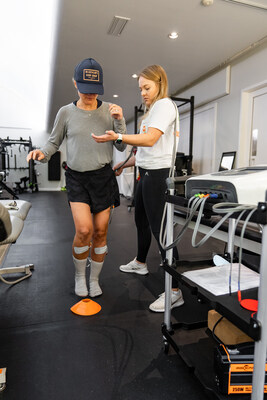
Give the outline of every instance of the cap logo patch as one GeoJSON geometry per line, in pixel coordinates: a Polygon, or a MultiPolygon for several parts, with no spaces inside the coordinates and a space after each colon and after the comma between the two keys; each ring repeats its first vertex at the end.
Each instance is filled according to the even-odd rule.
{"type": "Polygon", "coordinates": [[[98,70],[90,69],[84,69],[83,72],[83,80],[88,81],[99,82],[100,80],[99,72],[98,70]]]}

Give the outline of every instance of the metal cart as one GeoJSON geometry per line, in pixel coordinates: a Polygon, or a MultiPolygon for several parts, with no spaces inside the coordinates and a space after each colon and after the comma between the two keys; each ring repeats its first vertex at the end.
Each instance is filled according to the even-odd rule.
{"type": "MultiPolygon", "coordinates": [[[[258,311],[255,317],[251,318],[246,311],[236,306],[237,300],[236,296],[213,296],[198,286],[197,291],[208,301],[223,315],[247,333],[255,340],[254,363],[251,400],[259,400],[264,398],[265,369],[267,345],[267,293],[266,289],[267,285],[267,196],[266,201],[258,204],[257,210],[252,217],[252,222],[263,225],[262,240],[262,248],[260,266],[260,284],[258,292],[258,311]]],[[[167,352],[170,343],[176,352],[178,347],[173,337],[175,325],[171,323],[171,284],[172,276],[179,280],[183,279],[177,270],[172,264],[172,248],[166,254],[167,261],[164,266],[165,272],[165,290],[166,296],[164,318],[164,322],[162,325],[163,341],[167,352]]],[[[175,184],[174,179],[169,179],[168,185],[167,200],[166,242],[167,246],[173,243],[173,228],[175,220],[174,205],[188,200],[174,195],[175,191],[175,184]]],[[[229,227],[227,235],[229,240],[225,240],[228,244],[228,251],[231,251],[232,238],[233,232],[231,223],[229,223],[229,227]]],[[[244,398],[242,394],[234,398],[244,398]]],[[[242,219],[245,219],[247,214],[245,214],[242,219]]],[[[187,282],[189,286],[191,282],[187,282]]]]}

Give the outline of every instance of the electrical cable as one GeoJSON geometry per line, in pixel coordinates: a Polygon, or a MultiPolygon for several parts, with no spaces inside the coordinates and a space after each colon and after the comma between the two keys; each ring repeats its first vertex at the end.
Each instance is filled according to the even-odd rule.
{"type": "MultiPolygon", "coordinates": [[[[229,295],[231,295],[232,291],[231,284],[232,286],[232,277],[233,255],[233,247],[234,235],[238,224],[240,220],[246,211],[252,209],[252,213],[254,209],[254,206],[250,205],[241,205],[234,203],[219,203],[213,206],[213,210],[216,210],[217,213],[225,213],[229,211],[229,210],[233,210],[234,212],[239,211],[241,211],[235,223],[234,229],[232,237],[232,244],[231,248],[232,250],[230,256],[230,260],[229,279],[229,295]]],[[[239,264],[238,286],[240,286],[240,276],[241,264],[239,264]]],[[[244,224],[243,228],[247,226],[247,222],[246,224],[244,224]]],[[[241,245],[240,243],[241,247],[242,249],[242,243],[241,245]]],[[[249,213],[249,217],[250,219],[250,215],[249,213]]],[[[243,234],[244,236],[244,232],[243,230],[243,234]]],[[[241,238],[240,241],[242,240],[241,238]]]]}
{"type": "Polygon", "coordinates": [[[241,263],[242,259],[243,243],[244,233],[246,229],[248,223],[251,217],[256,210],[257,212],[257,207],[254,207],[250,212],[244,222],[241,233],[240,237],[239,258],[238,279],[238,300],[241,306],[251,311],[255,311],[256,312],[258,308],[258,301],[253,299],[246,299],[242,300],[241,295],[240,280],[241,282],[241,263]]]}
{"type": "Polygon", "coordinates": [[[175,104],[173,100],[172,102],[175,108],[176,116],[174,126],[174,141],[172,154],[172,158],[171,165],[169,173],[169,177],[174,177],[175,167],[175,163],[177,150],[177,146],[176,143],[177,143],[176,139],[177,127],[179,116],[178,112],[178,108],[176,104],[175,104]]]}
{"type": "Polygon", "coordinates": [[[218,213],[226,213],[230,211],[236,212],[246,210],[250,210],[254,208],[254,206],[252,205],[241,204],[228,202],[224,202],[222,203],[218,203],[213,205],[212,209],[218,213]],[[225,208],[222,207],[224,206],[225,208]]]}
{"type": "MultiPolygon", "coordinates": [[[[195,226],[192,238],[192,247],[198,247],[205,243],[208,239],[219,227],[226,219],[230,218],[233,213],[240,212],[239,216],[235,222],[232,239],[234,242],[234,235],[238,224],[240,220],[243,216],[246,211],[250,211],[245,220],[241,231],[240,238],[239,256],[238,277],[238,300],[241,306],[251,311],[257,311],[258,301],[253,299],[246,299],[242,300],[241,295],[241,266],[244,234],[250,219],[257,209],[254,205],[239,204],[233,203],[218,203],[213,206],[213,210],[221,214],[225,213],[225,215],[202,239],[197,243],[195,243],[196,234],[197,234],[202,215],[202,212],[205,204],[206,198],[201,198],[201,204],[197,220],[195,226]]],[[[232,242],[230,258],[229,283],[229,294],[231,295],[232,272],[233,258],[233,244],[232,242]]]]}
{"type": "Polygon", "coordinates": [[[234,250],[233,252],[234,246],[234,237],[236,229],[240,220],[246,211],[247,210],[243,210],[239,215],[235,222],[235,223],[233,231],[231,247],[230,260],[229,278],[229,295],[231,295],[232,291],[231,287],[232,279],[232,274],[233,258],[234,250]]]}
{"type": "MultiPolygon", "coordinates": [[[[165,232],[163,239],[162,237],[163,228],[165,217],[166,211],[166,207],[164,207],[164,211],[160,229],[160,244],[165,251],[169,250],[177,245],[180,240],[187,229],[200,204],[202,199],[193,197],[194,199],[191,209],[188,216],[188,211],[187,213],[188,217],[186,218],[185,223],[182,228],[175,240],[174,239],[173,243],[166,246],[166,229],[165,232]]],[[[191,197],[191,199],[189,201],[193,199],[191,197]]]]}
{"type": "Polygon", "coordinates": [[[215,331],[215,330],[218,325],[222,320],[224,317],[225,316],[221,316],[216,322],[213,327],[212,331],[212,335],[215,340],[216,341],[220,344],[224,344],[223,345],[225,344],[216,336],[215,331]]]}
{"type": "MultiPolygon", "coordinates": [[[[174,178],[175,168],[175,164],[177,149],[177,144],[176,137],[178,121],[179,119],[178,108],[174,101],[171,100],[175,108],[176,118],[175,117],[174,128],[174,133],[173,131],[174,139],[172,155],[171,166],[169,172],[169,178],[174,178]]],[[[160,230],[159,241],[161,246],[164,250],[168,250],[174,247],[176,245],[174,244],[169,248],[165,248],[166,242],[165,244],[166,238],[166,230],[162,239],[162,235],[164,223],[166,216],[167,206],[167,202],[165,202],[162,216],[160,230]]]]}
{"type": "Polygon", "coordinates": [[[202,212],[207,198],[201,198],[202,202],[201,206],[196,223],[194,229],[192,237],[192,246],[196,248],[197,248],[204,244],[217,229],[236,211],[233,210],[229,212],[223,217],[221,219],[202,239],[197,243],[196,242],[196,235],[197,235],[202,216],[202,212]]]}
{"type": "Polygon", "coordinates": [[[132,156],[134,152],[135,150],[136,152],[136,146],[133,146],[128,156],[119,167],[118,167],[113,171],[115,172],[117,171],[125,165],[132,156]]]}
{"type": "MultiPolygon", "coordinates": [[[[248,205],[241,205],[234,203],[219,203],[213,206],[213,210],[216,210],[217,213],[225,213],[229,211],[230,210],[234,210],[234,212],[239,211],[241,211],[235,223],[235,224],[232,237],[232,241],[230,258],[229,279],[229,295],[231,295],[232,291],[232,277],[233,257],[233,250],[234,246],[233,245],[235,232],[238,224],[240,220],[246,211],[252,209],[250,208],[254,208],[254,206],[248,205]],[[224,206],[226,205],[227,207],[224,206]]],[[[239,276],[238,281],[240,285],[239,279],[241,277],[239,276]]]]}

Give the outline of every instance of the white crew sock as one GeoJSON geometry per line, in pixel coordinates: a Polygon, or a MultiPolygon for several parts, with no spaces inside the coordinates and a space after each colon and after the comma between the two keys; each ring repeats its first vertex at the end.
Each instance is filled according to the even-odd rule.
{"type": "Polygon", "coordinates": [[[88,295],[88,291],[86,281],[86,270],[87,258],[82,260],[76,259],[73,255],[73,260],[75,268],[75,294],[81,297],[85,297],[88,295]]]}
{"type": "Polygon", "coordinates": [[[90,276],[89,281],[89,289],[90,297],[94,297],[98,296],[102,294],[102,291],[99,285],[99,276],[103,266],[104,262],[97,262],[93,260],[91,260],[90,276]]]}

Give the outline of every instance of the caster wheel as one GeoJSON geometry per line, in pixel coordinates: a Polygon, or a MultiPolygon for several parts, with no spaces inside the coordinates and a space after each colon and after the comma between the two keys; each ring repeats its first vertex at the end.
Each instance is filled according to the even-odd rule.
{"type": "Polygon", "coordinates": [[[164,346],[164,353],[167,354],[168,354],[169,350],[169,343],[166,341],[165,340],[163,344],[164,346]]]}
{"type": "Polygon", "coordinates": [[[0,384],[0,392],[4,391],[6,387],[6,386],[5,382],[4,384],[0,384]]]}

